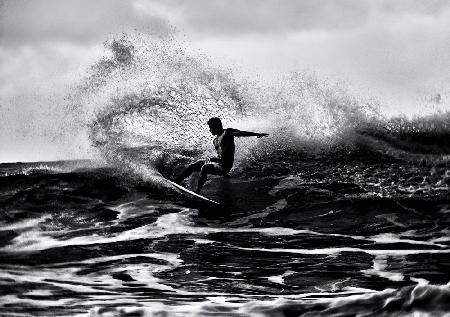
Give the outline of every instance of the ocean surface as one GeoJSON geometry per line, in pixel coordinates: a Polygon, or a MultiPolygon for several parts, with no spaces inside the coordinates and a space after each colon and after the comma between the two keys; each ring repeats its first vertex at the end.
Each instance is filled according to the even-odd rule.
{"type": "MultiPolygon", "coordinates": [[[[100,159],[90,160],[0,164],[0,316],[415,316],[450,316],[450,114],[434,111],[413,118],[383,115],[377,102],[353,95],[339,84],[333,84],[302,73],[293,73],[276,84],[256,84],[214,67],[200,57],[189,57],[176,45],[165,40],[151,43],[138,37],[126,36],[105,44],[110,53],[93,65],[82,82],[67,99],[68,118],[74,126],[83,126],[100,159]],[[206,120],[219,115],[227,126],[270,134],[265,138],[238,138],[236,160],[230,178],[210,177],[201,194],[222,203],[220,207],[198,202],[173,190],[166,180],[175,178],[187,164],[197,159],[214,155],[206,120]]],[[[195,176],[183,186],[193,187],[195,176]]]]}
{"type": "Polygon", "coordinates": [[[248,171],[241,171],[228,180],[214,178],[205,186],[204,195],[222,202],[225,208],[202,206],[163,188],[157,189],[116,169],[85,161],[0,164],[1,242],[0,252],[1,316],[335,316],[441,316],[450,314],[450,198],[449,194],[450,170],[446,163],[431,165],[409,163],[367,152],[365,157],[337,157],[293,158],[286,154],[272,162],[258,162],[248,171]]]}

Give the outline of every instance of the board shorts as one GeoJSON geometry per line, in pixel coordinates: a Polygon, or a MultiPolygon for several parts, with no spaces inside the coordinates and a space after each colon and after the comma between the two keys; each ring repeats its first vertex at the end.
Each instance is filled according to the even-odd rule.
{"type": "Polygon", "coordinates": [[[198,161],[197,163],[203,162],[200,164],[203,166],[208,165],[208,173],[211,174],[215,175],[219,175],[227,177],[229,176],[228,174],[230,170],[231,169],[224,168],[218,158],[213,157],[205,160],[198,161]]]}

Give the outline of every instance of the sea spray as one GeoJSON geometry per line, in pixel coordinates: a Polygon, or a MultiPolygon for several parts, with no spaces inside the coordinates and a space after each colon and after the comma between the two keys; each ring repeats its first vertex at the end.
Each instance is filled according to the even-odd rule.
{"type": "MultiPolygon", "coordinates": [[[[166,176],[172,176],[175,169],[197,158],[215,156],[206,122],[210,117],[219,116],[227,127],[270,133],[270,137],[262,139],[237,139],[236,168],[249,166],[255,161],[286,153],[296,153],[300,155],[313,155],[340,152],[346,153],[360,149],[361,145],[391,156],[395,151],[385,150],[385,144],[378,141],[394,131],[405,130],[408,125],[416,126],[414,121],[400,122],[380,114],[380,104],[375,100],[351,94],[345,83],[337,83],[322,79],[311,73],[294,72],[285,76],[275,84],[240,79],[230,70],[216,65],[205,57],[191,54],[172,37],[153,37],[141,34],[126,34],[105,42],[106,55],[92,66],[88,74],[72,97],[83,109],[88,122],[90,139],[94,147],[113,165],[128,168],[135,173],[142,174],[142,170],[152,169],[166,176]],[[366,141],[368,136],[377,138],[377,142],[366,141]]],[[[447,127],[441,118],[429,119],[440,124],[446,134],[447,127]]]]}

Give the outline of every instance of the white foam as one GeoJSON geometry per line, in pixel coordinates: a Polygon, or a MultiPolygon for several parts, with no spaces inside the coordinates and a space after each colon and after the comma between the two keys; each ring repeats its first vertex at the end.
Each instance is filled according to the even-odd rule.
{"type": "Polygon", "coordinates": [[[308,230],[299,230],[281,227],[259,228],[237,228],[196,226],[190,218],[198,212],[196,210],[185,208],[182,211],[165,214],[161,216],[153,223],[118,233],[105,236],[100,236],[95,234],[87,236],[76,237],[64,240],[58,240],[51,236],[52,232],[39,230],[39,228],[34,228],[21,234],[13,239],[10,244],[0,249],[2,252],[30,252],[59,247],[78,245],[85,245],[113,243],[123,241],[128,241],[145,238],[160,238],[165,236],[174,234],[197,235],[203,235],[220,232],[244,233],[248,232],[259,233],[269,236],[290,236],[298,234],[304,234],[330,236],[342,236],[352,238],[360,238],[362,237],[349,236],[334,234],[324,234],[308,230]]]}
{"type": "MultiPolygon", "coordinates": [[[[202,240],[204,235],[221,232],[238,233],[257,233],[269,236],[282,236],[311,235],[329,237],[341,237],[359,240],[370,240],[379,243],[407,243],[417,245],[437,246],[443,248],[447,246],[436,243],[442,240],[419,241],[411,239],[406,239],[394,234],[381,234],[370,237],[357,236],[329,233],[322,233],[310,230],[301,230],[282,227],[257,228],[251,227],[240,228],[222,227],[198,226],[192,221],[192,216],[198,212],[193,209],[185,208],[178,212],[173,212],[161,215],[155,222],[129,230],[103,236],[97,235],[81,236],[63,240],[56,239],[51,231],[41,231],[36,225],[30,227],[32,223],[23,223],[23,227],[32,229],[23,232],[12,240],[10,244],[1,248],[2,252],[30,252],[47,249],[68,246],[81,245],[104,244],[150,238],[155,239],[174,234],[193,235],[192,239],[197,243],[212,243],[209,239],[202,240]]],[[[366,250],[358,248],[344,247],[342,248],[307,249],[260,249],[269,252],[298,252],[306,254],[335,254],[346,251],[353,252],[363,252],[371,254],[400,254],[435,253],[447,253],[447,250],[366,250]]],[[[136,208],[132,205],[127,204],[117,206],[126,218],[127,210],[136,208]]],[[[149,204],[147,212],[153,213],[153,207],[149,204]]],[[[35,224],[43,219],[33,220],[35,224]]],[[[56,233],[60,235],[61,231],[56,233]]]]}
{"type": "Polygon", "coordinates": [[[272,248],[256,248],[236,247],[236,249],[244,250],[249,251],[256,251],[272,253],[288,253],[297,254],[320,255],[333,255],[338,254],[344,252],[361,252],[372,255],[389,255],[396,256],[416,254],[445,254],[450,253],[450,249],[442,250],[426,250],[420,249],[412,250],[392,250],[388,249],[382,250],[373,249],[375,250],[357,248],[349,247],[327,248],[306,249],[272,248]]]}
{"type": "MultiPolygon", "coordinates": [[[[146,305],[145,307],[125,306],[125,302],[120,305],[112,307],[103,314],[101,307],[97,307],[91,310],[90,316],[95,317],[102,317],[133,314],[145,316],[208,316],[212,315],[223,316],[268,316],[267,313],[271,308],[282,307],[287,304],[292,304],[292,300],[297,300],[299,304],[308,302],[309,304],[313,298],[314,302],[332,305],[332,304],[341,300],[352,300],[368,298],[374,294],[391,294],[392,290],[377,292],[370,290],[362,289],[358,289],[356,293],[354,290],[330,293],[310,293],[291,295],[276,296],[266,295],[241,295],[236,297],[219,295],[215,296],[210,294],[205,301],[192,301],[175,305],[166,304],[162,301],[140,300],[141,305],[146,305]],[[327,295],[338,296],[338,298],[322,298],[327,295]],[[340,299],[339,296],[346,296],[340,299]]],[[[97,304],[103,306],[106,304],[111,305],[110,301],[97,304]]]]}
{"type": "Polygon", "coordinates": [[[272,276],[267,277],[268,280],[272,282],[280,284],[284,284],[284,278],[287,276],[291,275],[295,273],[294,271],[289,270],[280,275],[272,276]]]}
{"type": "Polygon", "coordinates": [[[167,214],[160,217],[155,223],[118,233],[105,236],[93,235],[77,237],[64,240],[58,240],[51,236],[51,232],[40,231],[39,228],[21,233],[21,234],[13,239],[10,244],[0,249],[1,251],[14,253],[17,252],[29,252],[47,249],[67,246],[80,245],[105,244],[123,241],[127,241],[145,238],[156,238],[165,236],[166,234],[183,233],[189,233],[188,227],[185,223],[186,214],[193,213],[188,208],[183,212],[167,214]],[[176,224],[181,224],[178,228],[176,224]]]}
{"type": "Polygon", "coordinates": [[[402,236],[410,234],[413,236],[413,234],[407,232],[402,234],[386,233],[380,234],[367,238],[377,243],[387,244],[400,243],[405,243],[417,245],[423,245],[436,246],[444,248],[448,247],[445,245],[436,243],[440,239],[433,239],[426,241],[421,241],[410,239],[408,239],[402,238],[402,236]]]}
{"type": "Polygon", "coordinates": [[[249,220],[254,219],[263,219],[270,214],[279,211],[287,207],[287,202],[285,199],[281,199],[270,206],[266,207],[262,212],[254,214],[244,217],[238,219],[230,223],[230,225],[233,225],[248,224],[249,220]]]}
{"type": "MultiPolygon", "coordinates": [[[[35,227],[39,224],[45,221],[50,218],[51,218],[51,215],[47,215],[37,218],[33,218],[24,220],[14,223],[0,226],[0,231],[17,231],[21,230],[35,227]]],[[[13,211],[9,213],[14,213],[14,211],[13,211]]]]}
{"type": "MultiPolygon", "coordinates": [[[[115,256],[92,258],[81,261],[64,263],[62,268],[60,264],[44,267],[38,267],[31,269],[26,266],[3,266],[0,275],[0,279],[11,279],[18,283],[23,282],[49,285],[50,288],[55,286],[68,289],[75,292],[82,293],[96,293],[95,299],[99,299],[102,295],[99,292],[104,294],[105,298],[114,299],[121,298],[126,296],[117,291],[122,285],[122,281],[115,279],[112,275],[115,273],[125,273],[129,275],[139,284],[144,284],[153,289],[157,289],[174,293],[186,293],[163,283],[161,279],[154,277],[154,273],[165,271],[179,266],[182,262],[178,257],[178,255],[166,253],[146,253],[142,254],[126,254],[115,256]],[[118,264],[103,270],[95,271],[88,273],[78,274],[86,268],[85,264],[98,264],[111,261],[118,261],[118,264]],[[160,259],[168,262],[168,264],[155,264],[147,262],[136,264],[121,263],[119,260],[124,260],[134,257],[147,257],[153,259],[160,259]],[[73,265],[69,269],[67,265],[73,265]]],[[[35,290],[35,293],[40,295],[51,291],[44,289],[42,290],[35,290]]]]}
{"type": "Polygon", "coordinates": [[[395,225],[396,226],[404,228],[407,227],[406,225],[397,221],[398,217],[398,215],[394,214],[380,214],[382,215],[377,215],[376,218],[379,218],[384,219],[390,223],[395,225]]]}
{"type": "Polygon", "coordinates": [[[197,238],[193,239],[193,241],[197,244],[210,244],[215,242],[216,241],[205,239],[195,239],[197,238]]]}
{"type": "Polygon", "coordinates": [[[121,204],[114,206],[108,208],[115,211],[119,213],[117,218],[119,222],[138,217],[148,214],[152,214],[158,211],[170,210],[177,209],[183,210],[184,208],[174,204],[167,202],[162,202],[150,200],[146,198],[140,198],[129,202],[121,204]]]}
{"type": "MultiPolygon", "coordinates": [[[[99,292],[99,288],[102,288],[101,292],[111,294],[115,293],[104,288],[105,280],[98,281],[94,280],[90,277],[86,277],[75,275],[80,270],[76,268],[61,268],[57,269],[51,268],[43,268],[31,269],[26,266],[15,266],[13,267],[7,267],[2,269],[0,276],[3,279],[11,279],[18,283],[27,283],[46,284],[50,286],[57,286],[81,293],[88,293],[99,292]]],[[[114,286],[117,287],[121,285],[117,282],[114,286]]]]}
{"type": "Polygon", "coordinates": [[[49,296],[53,295],[52,291],[50,290],[34,289],[35,290],[31,290],[23,294],[26,296],[30,295],[33,296],[49,296]]]}
{"type": "MultiPolygon", "coordinates": [[[[29,306],[34,307],[42,307],[40,308],[48,307],[63,306],[67,306],[73,302],[73,299],[69,298],[61,298],[57,299],[53,298],[47,300],[41,299],[36,300],[27,298],[19,297],[15,295],[3,295],[0,302],[0,306],[8,306],[8,308],[16,306],[19,307],[25,307],[29,306]]],[[[12,313],[7,316],[14,316],[12,313]]]]}
{"type": "Polygon", "coordinates": [[[387,268],[387,264],[388,256],[386,255],[378,255],[374,258],[373,262],[373,266],[372,269],[362,270],[361,272],[368,275],[374,275],[394,281],[399,282],[397,281],[402,281],[406,278],[405,277],[404,275],[398,272],[389,272],[384,270],[387,268]]]}

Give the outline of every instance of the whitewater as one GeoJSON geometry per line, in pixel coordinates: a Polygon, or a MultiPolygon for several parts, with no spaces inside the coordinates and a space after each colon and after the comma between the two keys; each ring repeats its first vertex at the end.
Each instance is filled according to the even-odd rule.
{"type": "MultiPolygon", "coordinates": [[[[450,316],[450,248],[449,227],[450,142],[449,111],[437,110],[413,117],[386,115],[379,101],[352,93],[344,83],[329,81],[307,72],[293,72],[273,82],[257,81],[220,67],[204,57],[191,55],[174,38],[154,38],[137,34],[125,34],[105,42],[105,55],[92,65],[82,80],[66,99],[67,119],[72,128],[85,131],[97,159],[70,161],[0,164],[0,316],[450,316]],[[191,161],[216,155],[206,123],[210,117],[220,117],[226,127],[269,133],[269,138],[236,139],[236,160],[229,179],[211,177],[202,191],[203,196],[222,202],[223,208],[216,208],[193,201],[172,189],[165,179],[174,179],[191,161]]],[[[443,94],[439,101],[444,105],[449,97],[443,94]]]]}

